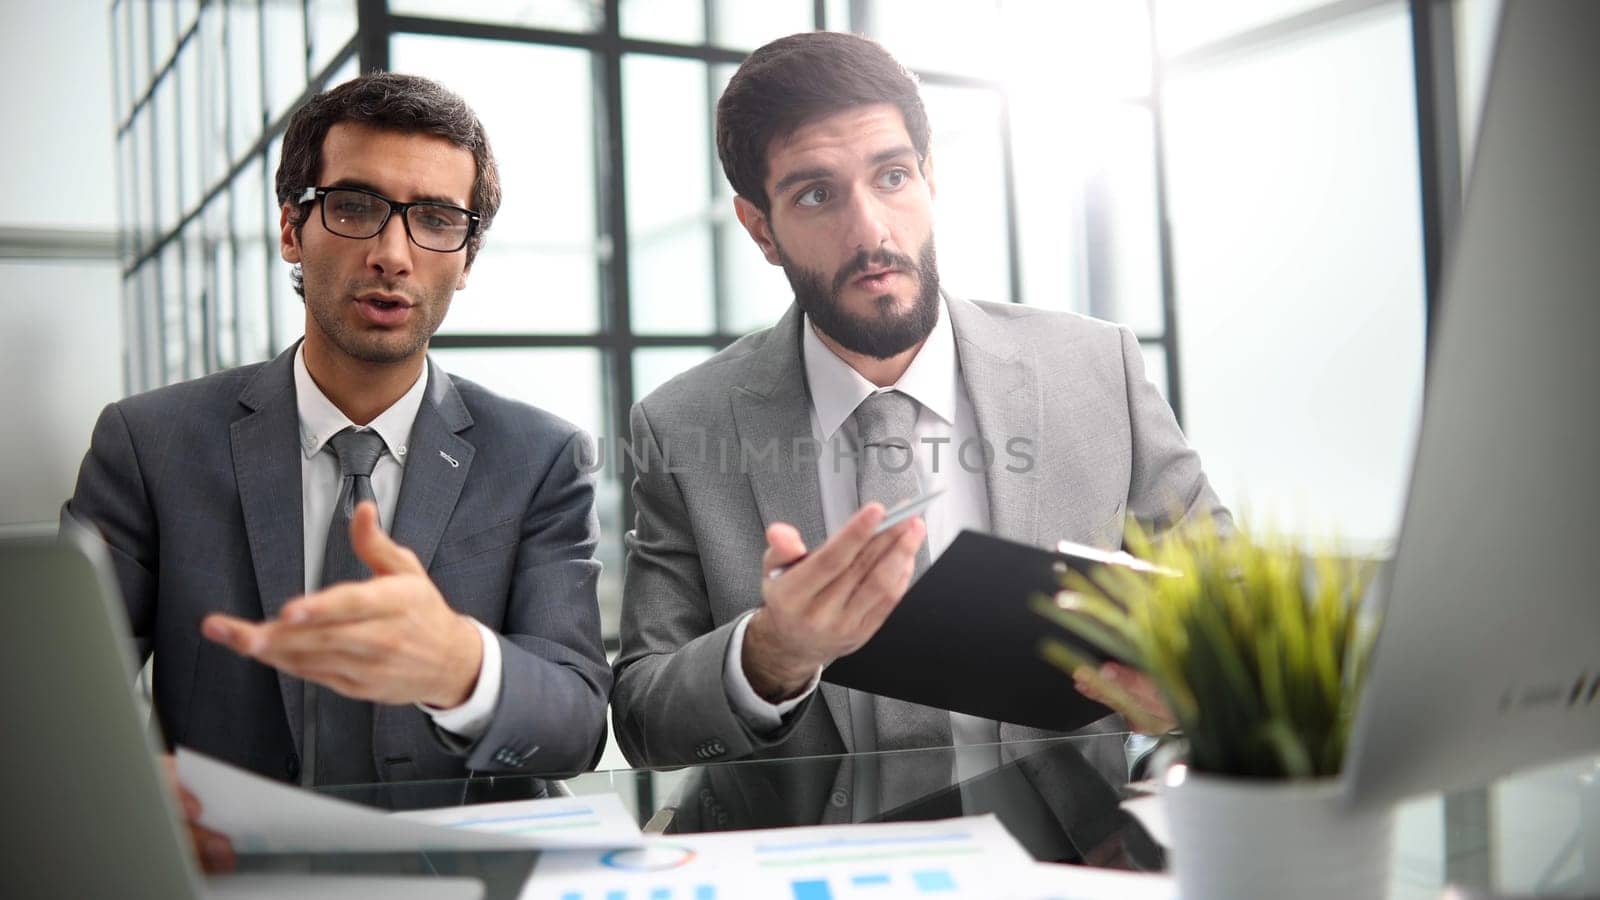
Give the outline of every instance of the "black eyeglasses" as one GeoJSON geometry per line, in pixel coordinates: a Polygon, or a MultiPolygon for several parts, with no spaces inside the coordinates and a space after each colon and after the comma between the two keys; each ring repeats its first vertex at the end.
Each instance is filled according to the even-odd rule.
{"type": "Polygon", "coordinates": [[[480,223],[480,215],[464,208],[432,201],[405,203],[394,201],[366,189],[307,187],[298,200],[303,204],[321,200],[322,223],[325,229],[338,236],[358,240],[374,237],[382,231],[393,214],[400,213],[408,237],[417,247],[434,252],[456,252],[464,247],[480,223]]]}

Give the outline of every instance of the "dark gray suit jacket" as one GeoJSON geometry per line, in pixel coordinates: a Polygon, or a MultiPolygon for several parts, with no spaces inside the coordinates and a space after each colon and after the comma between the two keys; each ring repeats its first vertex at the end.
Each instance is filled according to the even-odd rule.
{"type": "MultiPolygon", "coordinates": [[[[273,618],[286,601],[304,592],[301,461],[292,347],[270,362],[238,368],[121,400],[102,411],[64,516],[95,526],[108,544],[141,658],[154,651],[154,705],[166,739],[272,777],[293,781],[299,766],[302,682],[204,639],[198,624],[212,611],[252,619],[273,618]]],[[[599,632],[594,552],[598,533],[592,478],[579,467],[583,434],[568,422],[446,374],[430,361],[428,392],[415,419],[391,535],[416,553],[449,604],[500,634],[504,680],[488,731],[471,743],[438,730],[415,706],[376,706],[373,736],[374,767],[383,780],[458,777],[468,770],[563,775],[592,767],[604,745],[606,700],[611,683],[599,632]]]]}
{"type": "MultiPolygon", "coordinates": [[[[781,520],[797,527],[809,548],[826,541],[801,348],[802,315],[793,305],[775,327],[746,337],[647,396],[631,411],[632,448],[640,469],[632,489],[638,516],[630,534],[613,707],[620,745],[631,762],[642,765],[692,764],[723,758],[818,755],[851,751],[846,690],[825,682],[773,735],[754,734],[732,708],[721,679],[729,640],[739,616],[760,604],[765,527],[781,520]],[[750,465],[740,465],[740,446],[751,448],[750,465]]],[[[985,469],[993,533],[1045,547],[1064,539],[1105,546],[1120,545],[1126,516],[1160,529],[1177,516],[1226,515],[1163,398],[1145,378],[1139,344],[1128,328],[1084,317],[1013,304],[976,303],[946,296],[961,371],[982,438],[996,448],[997,462],[985,469]],[[1032,466],[1014,464],[1005,449],[1014,437],[1032,440],[1032,466]]],[[[1045,732],[1003,723],[1000,734],[1006,741],[1040,736],[1045,732]]],[[[1096,762],[1110,772],[1126,765],[1114,758],[1096,762]]],[[[1098,730],[1120,727],[1120,717],[1107,717],[1098,730]]]]}

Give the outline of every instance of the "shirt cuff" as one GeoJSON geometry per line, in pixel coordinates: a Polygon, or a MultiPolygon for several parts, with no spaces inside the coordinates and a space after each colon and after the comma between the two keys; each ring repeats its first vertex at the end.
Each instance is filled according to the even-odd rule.
{"type": "Polygon", "coordinates": [[[783,716],[797,707],[815,691],[820,680],[822,666],[817,671],[803,691],[798,696],[773,704],[758,695],[744,673],[742,665],[742,644],[753,612],[745,615],[735,626],[725,660],[723,683],[731,704],[736,714],[756,733],[769,733],[781,728],[783,716]]]}
{"type": "Polygon", "coordinates": [[[467,700],[459,706],[447,709],[441,709],[422,703],[415,704],[431,717],[438,727],[468,740],[474,740],[486,732],[497,707],[502,678],[502,657],[498,637],[483,624],[473,620],[482,642],[482,659],[476,685],[467,700]]]}

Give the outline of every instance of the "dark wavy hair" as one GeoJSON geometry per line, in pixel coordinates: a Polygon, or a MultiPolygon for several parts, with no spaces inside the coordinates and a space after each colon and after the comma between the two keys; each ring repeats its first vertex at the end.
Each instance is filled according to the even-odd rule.
{"type": "MultiPolygon", "coordinates": [[[[322,152],[327,132],[337,123],[350,122],[382,129],[439,136],[472,153],[476,168],[470,208],[480,216],[480,223],[466,247],[467,265],[471,265],[502,200],[497,166],[484,128],[474,112],[461,97],[432,80],[412,75],[382,72],[362,75],[315,96],[291,116],[283,140],[280,164],[274,181],[279,206],[291,206],[290,220],[297,230],[302,227],[310,211],[297,200],[305,188],[317,185],[324,163],[322,152]]],[[[293,275],[295,290],[304,296],[301,272],[297,265],[293,275]]]]}
{"type": "Polygon", "coordinates": [[[806,124],[853,107],[884,103],[898,106],[920,162],[926,159],[931,140],[931,131],[916,77],[896,61],[882,46],[866,37],[825,31],[795,34],[766,44],[749,55],[732,77],[717,106],[716,143],[723,169],[735,192],[768,214],[771,200],[766,194],[767,154],[773,142],[787,137],[806,124]]]}

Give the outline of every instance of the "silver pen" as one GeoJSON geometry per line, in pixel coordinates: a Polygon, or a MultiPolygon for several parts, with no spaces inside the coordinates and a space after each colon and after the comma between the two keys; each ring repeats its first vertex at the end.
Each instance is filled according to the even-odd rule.
{"type": "MultiPolygon", "coordinates": [[[[873,531],[874,537],[887,531],[903,521],[924,511],[932,502],[943,494],[944,490],[938,489],[905,501],[887,512],[885,517],[873,531]]],[[[774,580],[782,576],[786,571],[802,562],[810,555],[809,551],[790,562],[770,570],[765,577],[770,580],[774,580]]]]}

